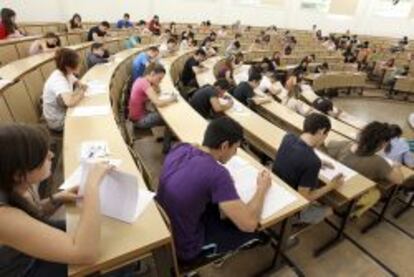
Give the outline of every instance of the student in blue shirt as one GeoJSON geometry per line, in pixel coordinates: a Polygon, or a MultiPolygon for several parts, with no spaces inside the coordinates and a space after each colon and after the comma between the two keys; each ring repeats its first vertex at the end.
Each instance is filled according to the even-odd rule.
{"type": "Polygon", "coordinates": [[[153,46],[154,47],[151,47],[146,51],[139,54],[134,60],[132,64],[132,80],[133,82],[144,74],[146,68],[150,63],[155,61],[155,60],[159,54],[159,50],[157,47],[153,46]]]}
{"type": "Polygon", "coordinates": [[[130,15],[127,13],[125,13],[123,17],[123,19],[119,20],[117,23],[117,27],[118,29],[131,28],[133,27],[133,24],[129,21],[130,19],[130,15]]]}

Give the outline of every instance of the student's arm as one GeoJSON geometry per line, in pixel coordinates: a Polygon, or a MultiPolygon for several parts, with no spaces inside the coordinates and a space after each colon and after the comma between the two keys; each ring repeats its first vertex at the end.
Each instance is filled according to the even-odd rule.
{"type": "Polygon", "coordinates": [[[254,104],[256,105],[260,105],[268,103],[272,102],[270,101],[272,100],[268,97],[254,96],[255,97],[251,98],[254,104]]]}
{"type": "Polygon", "coordinates": [[[97,36],[99,35],[95,32],[93,34],[92,32],[92,37],[94,42],[102,42],[100,43],[104,42],[104,37],[97,36]]]}
{"type": "Polygon", "coordinates": [[[271,178],[269,172],[263,171],[258,175],[257,182],[257,189],[255,194],[248,204],[244,203],[240,200],[229,201],[220,203],[219,206],[226,216],[231,219],[234,224],[242,231],[247,232],[254,232],[257,228],[259,223],[263,205],[266,194],[268,190],[271,185],[271,178]]]}
{"type": "Polygon", "coordinates": [[[29,55],[34,55],[40,53],[44,50],[44,48],[41,41],[39,40],[37,40],[33,42],[30,47],[29,51],[29,55]]]}
{"type": "Polygon", "coordinates": [[[0,207],[0,214],[0,243],[37,258],[48,261],[69,264],[86,264],[95,262],[99,256],[100,234],[100,216],[99,185],[102,179],[110,169],[110,166],[106,164],[92,165],[86,182],[82,210],[77,228],[75,232],[72,236],[35,219],[24,212],[18,209],[10,207],[0,207]]]}
{"type": "Polygon", "coordinates": [[[318,199],[327,193],[336,188],[342,185],[343,185],[343,176],[340,174],[334,178],[330,183],[318,189],[312,190],[308,187],[299,186],[298,191],[305,198],[310,201],[314,201],[318,199]]]}
{"type": "Polygon", "coordinates": [[[173,96],[169,99],[159,99],[159,95],[156,92],[153,87],[150,86],[146,91],[146,93],[151,102],[157,107],[163,107],[168,105],[177,101],[177,97],[175,96],[173,96]]]}
{"type": "Polygon", "coordinates": [[[62,104],[67,107],[73,107],[77,105],[84,97],[86,89],[78,88],[72,93],[68,92],[59,94],[57,99],[58,103],[62,104]]]}
{"type": "Polygon", "coordinates": [[[210,102],[215,113],[218,113],[223,112],[229,109],[233,106],[233,102],[232,98],[231,98],[226,99],[228,100],[226,104],[221,104],[218,97],[212,97],[211,99],[210,97],[210,102]]]}
{"type": "Polygon", "coordinates": [[[395,164],[392,166],[392,170],[390,172],[387,176],[387,180],[392,184],[396,185],[400,185],[402,184],[404,180],[404,176],[401,170],[401,165],[397,164],[395,164]]]}

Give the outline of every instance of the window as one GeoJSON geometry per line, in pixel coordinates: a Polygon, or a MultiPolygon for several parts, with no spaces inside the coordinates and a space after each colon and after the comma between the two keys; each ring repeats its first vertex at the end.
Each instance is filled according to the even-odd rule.
{"type": "Polygon", "coordinates": [[[385,17],[408,17],[412,7],[412,0],[376,0],[376,2],[374,8],[374,14],[385,17]]]}
{"type": "MultiPolygon", "coordinates": [[[[323,13],[327,13],[329,9],[331,0],[302,0],[301,3],[301,9],[311,11],[319,12],[323,13]]],[[[345,1],[347,0],[343,0],[345,1]]]]}

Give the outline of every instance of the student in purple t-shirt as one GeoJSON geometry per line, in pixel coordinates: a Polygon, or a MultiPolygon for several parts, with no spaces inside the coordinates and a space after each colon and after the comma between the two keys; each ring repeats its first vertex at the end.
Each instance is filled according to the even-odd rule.
{"type": "Polygon", "coordinates": [[[266,192],[271,184],[270,172],[262,171],[257,178],[257,192],[250,202],[246,204],[241,201],[237,192],[231,175],[223,165],[235,155],[243,136],[243,131],[240,125],[229,118],[223,117],[211,121],[204,136],[203,146],[195,146],[188,144],[182,144],[171,150],[165,160],[160,179],[160,183],[156,199],[170,217],[178,259],[183,263],[191,263],[212,253],[221,254],[238,248],[246,243],[259,238],[259,234],[255,233],[257,228],[266,192]],[[221,221],[219,211],[223,212],[228,219],[221,221]]]}

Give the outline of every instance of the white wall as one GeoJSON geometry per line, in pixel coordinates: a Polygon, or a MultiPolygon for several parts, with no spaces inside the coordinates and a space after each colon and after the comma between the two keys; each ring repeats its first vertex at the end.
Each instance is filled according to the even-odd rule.
{"type": "Polygon", "coordinates": [[[342,16],[309,12],[300,9],[300,0],[285,0],[281,6],[267,6],[255,7],[232,4],[232,0],[126,0],[122,1],[112,0],[31,0],[2,0],[5,6],[11,7],[17,11],[19,21],[67,21],[75,11],[80,13],[85,21],[100,21],[104,19],[114,22],[121,17],[124,12],[129,12],[133,20],[143,19],[147,20],[154,14],[160,15],[161,21],[198,22],[209,19],[214,23],[223,23],[228,24],[240,19],[243,24],[260,26],[275,25],[286,28],[309,29],[313,23],[317,24],[323,29],[325,33],[335,31],[342,32],[349,28],[354,33],[400,37],[406,35],[414,38],[414,19],[386,18],[373,15],[372,10],[377,0],[359,0],[355,16],[342,16]]]}

